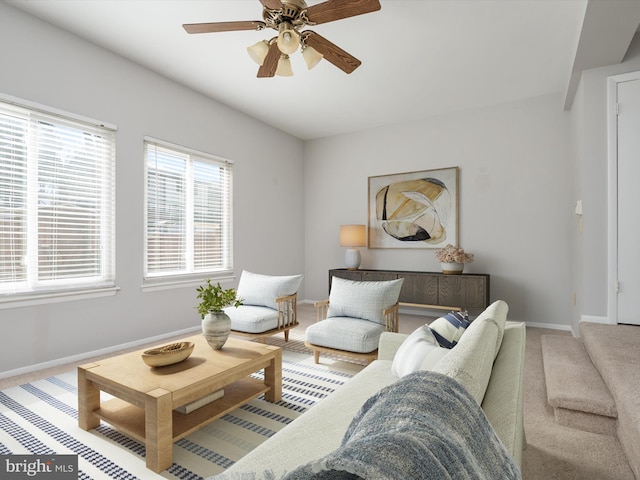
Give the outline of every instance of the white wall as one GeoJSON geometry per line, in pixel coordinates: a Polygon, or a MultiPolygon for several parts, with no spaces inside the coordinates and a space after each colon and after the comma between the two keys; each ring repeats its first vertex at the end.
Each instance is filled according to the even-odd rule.
{"type": "MultiPolygon", "coordinates": [[[[460,167],[460,244],[477,257],[465,270],[491,274],[491,298],[509,302],[511,319],[576,328],[581,315],[606,316],[606,97],[607,76],[640,69],[640,42],[636,39],[623,64],[584,72],[572,112],[563,112],[561,95],[541,97],[305,143],[18,11],[0,1],[0,92],[117,125],[117,267],[119,292],[115,297],[0,310],[0,323],[4,339],[0,355],[0,373],[197,326],[193,287],[142,294],[142,136],[148,135],[235,160],[235,269],[286,274],[305,271],[301,299],[315,300],[327,297],[327,269],[343,266],[344,250],[338,245],[338,226],[345,223],[367,223],[367,180],[369,176],[455,166],[460,167]],[[579,197],[584,203],[584,233],[579,235],[573,207],[579,197]],[[578,306],[572,307],[572,293],[576,292],[578,306]]],[[[432,250],[363,250],[363,267],[438,271],[432,250]]]]}
{"type": "Polygon", "coordinates": [[[143,258],[143,136],[148,135],[234,160],[234,231],[235,271],[239,274],[243,268],[257,272],[280,274],[302,273],[304,269],[304,246],[297,232],[304,231],[302,141],[209,99],[110,53],[16,10],[0,2],[0,93],[117,125],[117,285],[121,291],[111,297],[0,310],[0,324],[3,340],[0,350],[0,373],[119,345],[199,325],[194,287],[143,293],[141,289],[143,258]]]}
{"type": "MultiPolygon", "coordinates": [[[[338,240],[339,224],[368,222],[368,176],[459,166],[460,170],[460,204],[459,231],[460,245],[477,256],[475,261],[464,268],[466,272],[491,274],[491,300],[504,299],[510,306],[510,319],[537,324],[556,324],[568,328],[571,314],[571,249],[570,234],[573,224],[572,174],[570,152],[569,114],[562,111],[562,97],[553,95],[436,117],[419,122],[369,130],[359,133],[311,141],[305,143],[306,289],[307,298],[316,300],[327,297],[328,269],[342,267],[344,255],[338,240]]],[[[439,271],[433,250],[363,249],[362,268],[380,268],[439,271]]]]}

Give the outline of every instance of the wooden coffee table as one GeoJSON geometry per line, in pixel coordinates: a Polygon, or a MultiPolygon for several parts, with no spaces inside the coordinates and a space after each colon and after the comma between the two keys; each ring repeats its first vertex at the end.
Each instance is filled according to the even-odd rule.
{"type": "Polygon", "coordinates": [[[174,442],[264,393],[266,401],[279,402],[282,396],[282,353],[281,348],[233,338],[229,338],[221,350],[213,350],[201,334],[180,340],[194,342],[194,350],[190,357],[177,364],[153,368],[145,364],[141,357],[142,350],[113,357],[78,367],[78,420],[80,428],[87,430],[97,427],[102,419],[125,434],[143,442],[146,447],[146,467],[157,473],[172,466],[172,450],[174,442]],[[223,397],[187,414],[180,413],[174,410],[221,389],[225,389],[223,397]],[[248,376],[264,368],[264,382],[248,376]],[[101,403],[100,390],[117,397],[101,403]]]}

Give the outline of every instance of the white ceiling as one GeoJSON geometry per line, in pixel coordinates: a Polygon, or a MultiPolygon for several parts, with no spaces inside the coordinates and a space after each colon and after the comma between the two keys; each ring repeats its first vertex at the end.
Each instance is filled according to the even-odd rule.
{"type": "Polygon", "coordinates": [[[361,60],[363,64],[349,76],[325,60],[308,72],[299,53],[292,55],[294,77],[255,78],[258,66],[246,55],[246,46],[275,35],[273,30],[214,33],[193,35],[186,34],[181,25],[188,23],[262,19],[262,5],[256,0],[4,0],[9,4],[45,20],[234,108],[305,140],[409,121],[440,114],[558,92],[565,93],[571,76],[587,3],[583,0],[381,0],[381,11],[309,27],[361,60]]]}

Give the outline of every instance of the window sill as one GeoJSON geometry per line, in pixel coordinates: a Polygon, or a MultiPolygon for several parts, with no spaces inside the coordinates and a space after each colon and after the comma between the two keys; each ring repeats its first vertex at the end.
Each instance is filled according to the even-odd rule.
{"type": "Polygon", "coordinates": [[[206,278],[211,278],[212,281],[223,283],[231,282],[235,280],[236,276],[230,273],[222,273],[218,275],[207,275],[172,277],[145,278],[141,288],[143,292],[150,292],[188,287],[193,288],[200,286],[206,281],[206,278]]]}
{"type": "Polygon", "coordinates": [[[34,306],[38,305],[80,300],[110,296],[114,296],[121,288],[112,286],[104,288],[97,288],[57,292],[47,292],[11,295],[4,297],[0,297],[0,309],[34,306]]]}

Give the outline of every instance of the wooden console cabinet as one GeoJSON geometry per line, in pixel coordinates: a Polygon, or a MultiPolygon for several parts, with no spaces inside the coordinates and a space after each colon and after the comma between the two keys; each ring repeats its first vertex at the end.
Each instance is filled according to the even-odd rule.
{"type": "Polygon", "coordinates": [[[329,292],[331,288],[332,276],[358,281],[377,281],[404,278],[399,300],[401,305],[443,309],[458,308],[469,310],[484,310],[490,303],[490,276],[486,274],[473,274],[447,275],[435,272],[377,270],[370,270],[364,269],[352,270],[342,269],[329,269],[329,292]]]}

